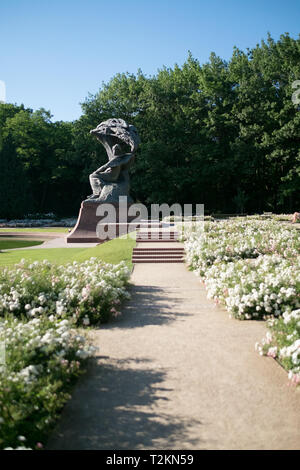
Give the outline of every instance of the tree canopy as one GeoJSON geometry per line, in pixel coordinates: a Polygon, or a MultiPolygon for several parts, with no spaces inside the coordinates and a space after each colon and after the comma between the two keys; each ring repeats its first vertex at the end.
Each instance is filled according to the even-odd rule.
{"type": "Polygon", "coordinates": [[[204,203],[207,212],[227,212],[293,211],[300,208],[300,105],[292,102],[293,83],[300,78],[300,41],[284,33],[276,43],[270,36],[255,48],[244,51],[234,48],[231,59],[227,62],[212,53],[208,62],[202,65],[190,52],[183,66],[163,67],[155,76],[147,77],[139,70],[136,74],[122,73],[115,76],[94,95],[89,95],[83,104],[81,117],[73,122],[51,122],[51,113],[43,109],[36,111],[12,104],[0,104],[0,165],[3,170],[0,175],[0,216],[7,214],[24,213],[24,200],[27,211],[52,212],[65,215],[77,213],[80,202],[90,193],[88,175],[107,160],[105,150],[88,132],[102,121],[112,117],[121,118],[136,126],[141,137],[141,144],[131,174],[131,192],[134,199],[147,205],[154,203],[204,203]],[[4,206],[10,193],[19,208],[14,211],[4,206]],[[10,174],[18,175],[15,186],[7,183],[10,174]],[[26,197],[16,190],[16,186],[26,188],[26,197]]]}

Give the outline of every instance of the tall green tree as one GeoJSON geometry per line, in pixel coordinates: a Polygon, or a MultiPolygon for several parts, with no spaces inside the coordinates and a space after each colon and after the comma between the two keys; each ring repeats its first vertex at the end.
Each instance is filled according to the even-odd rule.
{"type": "Polygon", "coordinates": [[[0,217],[8,219],[23,217],[29,212],[30,212],[33,206],[33,202],[28,181],[22,165],[17,155],[17,151],[11,135],[10,134],[0,140],[0,217]]]}

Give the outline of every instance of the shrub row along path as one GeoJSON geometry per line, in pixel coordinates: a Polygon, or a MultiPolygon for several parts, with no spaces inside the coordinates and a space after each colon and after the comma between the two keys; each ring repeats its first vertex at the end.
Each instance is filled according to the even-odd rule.
{"type": "MultiPolygon", "coordinates": [[[[62,417],[48,443],[48,449],[102,449],[107,450],[164,449],[298,449],[300,445],[300,390],[289,386],[287,374],[273,359],[259,356],[254,347],[255,341],[260,341],[267,331],[263,322],[230,320],[227,312],[207,299],[205,289],[193,273],[189,272],[183,264],[136,264],[132,276],[132,299],[123,307],[122,315],[112,323],[92,331],[93,340],[99,348],[98,356],[93,361],[75,389],[72,398],[63,410],[62,417]]],[[[167,243],[158,244],[167,248],[167,243]]],[[[148,247],[159,245],[148,243],[148,247]]]]}

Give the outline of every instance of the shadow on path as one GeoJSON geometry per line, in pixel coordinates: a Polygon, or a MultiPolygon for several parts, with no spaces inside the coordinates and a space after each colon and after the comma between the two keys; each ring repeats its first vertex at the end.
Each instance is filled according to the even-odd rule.
{"type": "Polygon", "coordinates": [[[122,315],[116,319],[106,324],[100,326],[101,329],[126,328],[126,329],[135,328],[151,325],[163,325],[179,319],[179,317],[187,317],[191,315],[183,312],[176,307],[182,306],[182,300],[179,295],[176,299],[173,295],[170,299],[170,295],[168,289],[151,286],[133,286],[130,288],[131,300],[122,304],[122,315]]]}
{"type": "Polygon", "coordinates": [[[178,442],[188,441],[192,447],[194,443],[192,439],[188,440],[188,431],[190,427],[200,426],[201,422],[190,420],[186,422],[181,417],[175,418],[156,411],[161,408],[156,406],[159,401],[168,401],[167,395],[171,390],[161,386],[166,374],[163,370],[155,371],[149,367],[149,360],[137,359],[116,360],[103,356],[91,360],[87,375],[81,380],[76,388],[72,398],[64,408],[61,420],[48,443],[47,449],[87,449],[118,450],[160,448],[172,449],[178,447],[178,442]]]}

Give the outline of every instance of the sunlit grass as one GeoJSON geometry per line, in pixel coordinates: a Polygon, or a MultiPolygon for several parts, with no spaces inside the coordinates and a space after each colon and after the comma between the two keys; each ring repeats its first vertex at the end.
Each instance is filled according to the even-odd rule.
{"type": "Polygon", "coordinates": [[[0,238],[0,250],[5,249],[21,248],[26,247],[41,245],[44,241],[30,240],[10,239],[4,239],[0,238]]]}
{"type": "Polygon", "coordinates": [[[96,257],[105,262],[115,264],[124,261],[131,267],[132,250],[135,245],[135,239],[129,237],[124,238],[118,238],[104,243],[95,247],[87,248],[83,247],[77,248],[55,248],[27,250],[21,250],[1,252],[0,255],[0,266],[12,265],[18,263],[23,259],[31,262],[36,261],[40,261],[46,259],[51,262],[59,264],[65,264],[69,262],[76,261],[82,262],[92,257],[96,257]]]}

